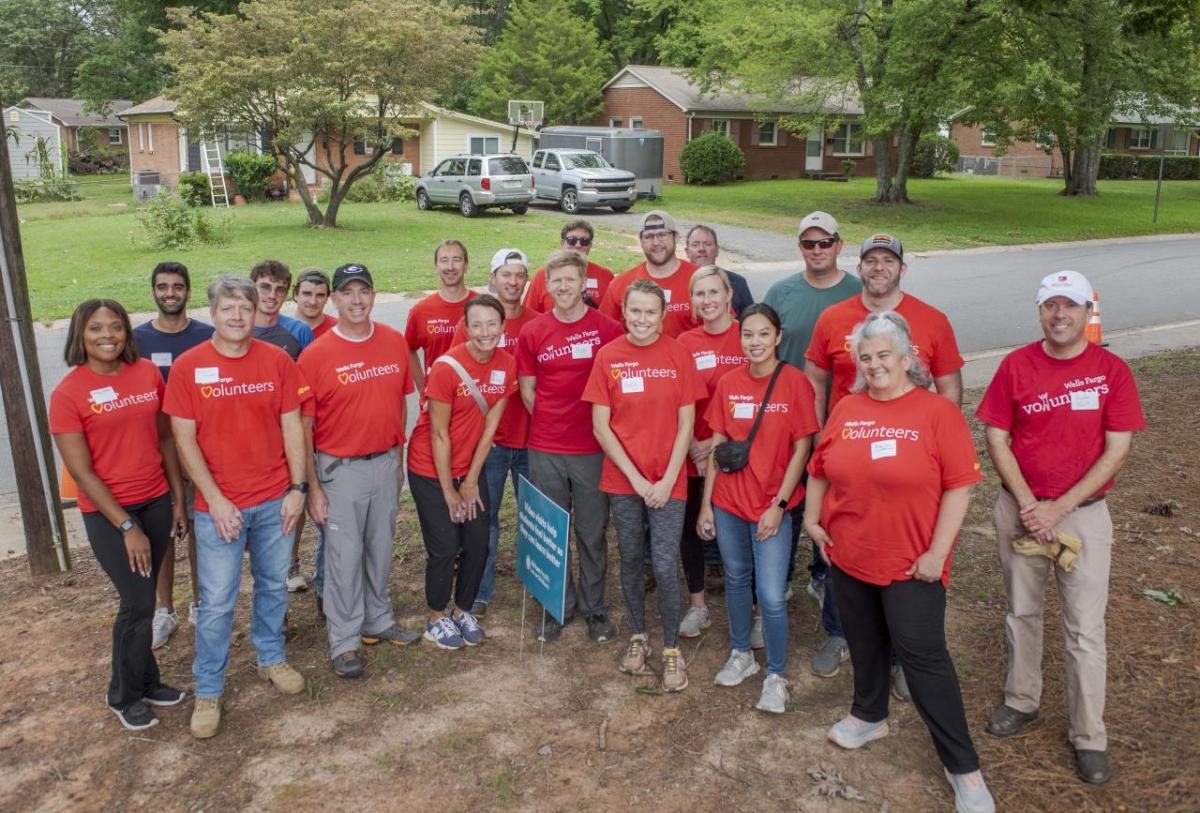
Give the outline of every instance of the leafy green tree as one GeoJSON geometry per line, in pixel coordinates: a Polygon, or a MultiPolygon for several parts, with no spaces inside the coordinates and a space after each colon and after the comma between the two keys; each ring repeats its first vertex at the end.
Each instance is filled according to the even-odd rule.
{"type": "Polygon", "coordinates": [[[572,10],[569,0],[517,0],[511,10],[507,24],[495,46],[484,55],[476,76],[476,88],[471,101],[471,112],[494,119],[506,120],[507,102],[512,99],[532,99],[545,101],[545,121],[556,124],[586,123],[602,109],[601,88],[611,72],[611,63],[599,42],[594,26],[572,10]]]}
{"type": "Polygon", "coordinates": [[[171,9],[167,16],[173,28],[160,33],[165,63],[173,75],[165,94],[178,102],[177,116],[191,132],[208,133],[219,127],[269,134],[271,151],[284,165],[306,207],[312,227],[335,228],[340,205],[352,183],[370,174],[396,139],[416,135],[401,122],[419,113],[418,103],[434,98],[462,63],[475,61],[479,50],[476,32],[463,23],[464,11],[418,0],[252,0],[241,5],[237,16],[171,9]],[[323,211],[302,179],[306,167],[326,180],[329,198],[323,211]],[[355,163],[354,142],[365,142],[369,157],[361,164],[355,163]]]}
{"type": "Polygon", "coordinates": [[[98,39],[92,24],[93,7],[101,6],[99,2],[72,2],[68,0],[0,0],[0,101],[4,105],[12,105],[25,96],[71,97],[75,90],[75,73],[98,39]]]}
{"type": "Polygon", "coordinates": [[[614,65],[639,64],[657,65],[660,61],[659,39],[668,32],[684,5],[683,0],[574,0],[580,14],[594,21],[602,45],[608,52],[614,65]]]}

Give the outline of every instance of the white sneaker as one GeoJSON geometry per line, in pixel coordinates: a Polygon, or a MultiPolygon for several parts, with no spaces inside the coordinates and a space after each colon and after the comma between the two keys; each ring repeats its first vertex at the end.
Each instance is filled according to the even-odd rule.
{"type": "Polygon", "coordinates": [[[771,713],[782,714],[786,711],[790,698],[787,688],[788,683],[782,675],[776,674],[768,674],[764,679],[760,697],[755,707],[759,710],[771,713]]]}
{"type": "Polygon", "coordinates": [[[761,615],[755,615],[753,621],[750,637],[750,645],[752,650],[760,650],[765,648],[765,643],[762,630],[762,620],[761,615]]]}
{"type": "Polygon", "coordinates": [[[814,581],[810,579],[806,587],[806,593],[817,603],[819,607],[823,608],[825,593],[825,585],[814,581]]]}
{"type": "Polygon", "coordinates": [[[179,621],[177,613],[173,611],[169,611],[164,607],[160,607],[154,614],[152,622],[152,649],[160,648],[168,642],[170,635],[179,627],[179,621]]]}
{"type": "Polygon", "coordinates": [[[730,687],[739,685],[748,677],[758,672],[760,668],[752,653],[735,650],[731,650],[730,657],[715,678],[715,685],[730,687]]]}
{"type": "Polygon", "coordinates": [[[711,624],[710,614],[707,606],[690,606],[679,624],[678,636],[685,638],[694,638],[699,636],[702,630],[709,628],[711,624]]]}
{"type": "Polygon", "coordinates": [[[188,618],[188,622],[193,627],[197,625],[199,615],[199,604],[195,602],[191,602],[189,605],[188,618]]]}
{"type": "Polygon", "coordinates": [[[307,581],[302,572],[298,561],[293,561],[289,569],[286,581],[287,589],[289,593],[303,592],[307,589],[307,581]]]}

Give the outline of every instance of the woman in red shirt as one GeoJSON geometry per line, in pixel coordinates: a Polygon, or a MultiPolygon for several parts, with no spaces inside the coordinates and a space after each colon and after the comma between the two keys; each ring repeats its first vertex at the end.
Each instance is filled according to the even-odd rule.
{"type": "Polygon", "coordinates": [[[487,635],[471,613],[488,555],[489,524],[487,506],[490,499],[485,481],[479,479],[509,397],[518,389],[514,357],[499,348],[505,316],[504,306],[488,293],[469,300],[462,311],[469,337],[467,342],[453,347],[432,364],[423,395],[423,408],[414,429],[408,453],[409,482],[427,552],[425,588],[429,615],[424,638],[442,649],[457,649],[482,643],[487,635]],[[445,612],[453,589],[454,609],[450,615],[445,612]]]}
{"type": "Polygon", "coordinates": [[[748,306],[741,315],[740,342],[749,364],[729,372],[717,383],[705,416],[711,427],[713,448],[728,440],[745,442],[758,421],[746,466],[734,472],[719,471],[714,458],[708,461],[695,532],[705,539],[717,538],[724,564],[731,645],[731,656],[715,678],[718,685],[735,686],[760,669],[751,652],[754,593],[762,613],[767,669],[757,709],[783,714],[789,701],[786,678],[788,629],[786,583],[791,551],[791,514],[805,494],[800,476],[818,428],[812,386],[801,371],[779,360],[776,352],[782,336],[779,316],[768,304],[748,306]]]}
{"type": "Polygon", "coordinates": [[[186,527],[182,477],[167,418],[161,410],[164,382],[154,363],[138,358],[128,315],[119,302],[91,298],[78,306],[69,326],[64,359],[73,368],[52,392],[49,411],[50,429],[66,467],[80,489],[79,505],[88,539],[96,559],[113,583],[119,595],[119,607],[113,627],[112,672],[106,703],[128,730],[146,729],[159,721],[150,707],[180,704],[186,693],[163,684],[151,647],[151,627],[159,568],[167,550],[186,527]]]}
{"type": "Polygon", "coordinates": [[[689,606],[680,623],[679,637],[690,638],[699,636],[711,623],[704,592],[704,541],[696,531],[704,487],[704,477],[712,446],[712,431],[704,415],[718,382],[726,373],[745,366],[748,358],[743,354],[738,322],[731,316],[732,287],[725,271],[714,265],[705,265],[693,274],[690,284],[692,314],[701,318],[702,325],[680,335],[678,339],[691,356],[695,373],[705,385],[706,397],[697,403],[694,429],[686,464],[687,478],[687,497],[680,549],[680,554],[690,599],[689,606]]]}
{"type": "Polygon", "coordinates": [[[678,648],[680,601],[677,571],[686,494],[684,463],[692,437],[695,403],[707,394],[695,373],[690,354],[675,340],[661,334],[667,305],[662,289],[651,279],[637,279],[625,290],[623,315],[629,333],[604,345],[597,354],[581,399],[593,404],[593,432],[606,455],[599,488],[610,496],[610,507],[619,542],[620,578],[633,633],[620,667],[623,672],[643,675],[649,651],[645,629],[645,586],[643,568],[647,527],[664,637],[662,683],[665,692],[679,691],[687,687],[685,665],[678,648]]]}
{"type": "Polygon", "coordinates": [[[982,479],[969,428],[957,404],[928,390],[929,372],[913,352],[908,324],[897,312],[885,311],[869,315],[850,335],[852,357],[858,360],[858,376],[851,394],[839,401],[830,414],[809,467],[808,496],[804,517],[806,530],[831,566],[835,594],[854,668],[854,696],[850,714],[831,728],[827,738],[845,748],[856,748],[888,734],[889,662],[892,651],[907,676],[913,701],[930,730],[936,750],[954,790],[958,811],[994,811],[966,722],[958,679],[945,641],[944,620],[951,551],[968,508],[971,486],[982,479]]]}

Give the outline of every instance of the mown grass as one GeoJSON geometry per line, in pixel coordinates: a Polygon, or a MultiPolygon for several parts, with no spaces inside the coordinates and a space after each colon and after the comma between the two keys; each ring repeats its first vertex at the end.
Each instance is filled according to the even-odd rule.
{"type": "Polygon", "coordinates": [[[846,183],[794,180],[739,182],[719,187],[668,185],[660,203],[678,219],[707,220],[792,234],[802,216],[818,208],[834,215],[848,244],[854,245],[877,231],[891,231],[902,237],[907,248],[929,250],[1200,231],[1200,181],[1164,182],[1158,224],[1152,223],[1156,183],[1144,181],[1101,181],[1095,198],[1066,198],[1058,194],[1063,182],[1051,179],[1007,179],[974,175],[909,181],[911,205],[884,205],[873,203],[874,178],[855,178],[846,183]]]}

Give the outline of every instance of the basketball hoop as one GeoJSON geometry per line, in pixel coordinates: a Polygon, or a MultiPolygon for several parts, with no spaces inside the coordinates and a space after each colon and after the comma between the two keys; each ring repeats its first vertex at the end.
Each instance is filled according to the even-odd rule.
{"type": "Polygon", "coordinates": [[[536,100],[509,100],[508,105],[508,123],[514,126],[532,130],[541,125],[544,119],[544,102],[536,100]]]}

